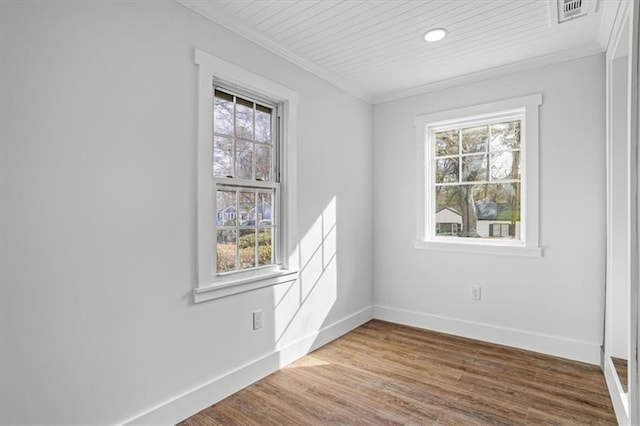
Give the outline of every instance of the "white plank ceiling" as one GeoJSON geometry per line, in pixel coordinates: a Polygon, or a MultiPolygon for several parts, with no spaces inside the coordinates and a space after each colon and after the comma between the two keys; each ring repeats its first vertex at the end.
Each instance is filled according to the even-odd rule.
{"type": "Polygon", "coordinates": [[[430,0],[252,0],[215,1],[179,0],[183,4],[220,24],[252,40],[362,98],[375,103],[437,88],[443,84],[506,71],[590,55],[603,51],[602,42],[597,43],[602,31],[603,2],[613,0],[600,0],[600,5],[583,0],[583,7],[591,12],[584,16],[557,25],[557,1],[533,0],[430,0]],[[434,43],[426,43],[422,37],[427,29],[444,26],[450,33],[444,40],[434,43]]]}

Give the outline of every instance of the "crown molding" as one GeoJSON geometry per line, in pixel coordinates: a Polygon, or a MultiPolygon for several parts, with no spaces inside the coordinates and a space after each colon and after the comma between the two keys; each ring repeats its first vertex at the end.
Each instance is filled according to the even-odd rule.
{"type": "Polygon", "coordinates": [[[603,53],[603,49],[598,44],[594,43],[576,48],[517,62],[502,66],[462,75],[448,79],[433,82],[407,89],[384,94],[374,95],[372,102],[375,105],[409,97],[428,93],[448,88],[472,83],[498,77],[517,72],[533,69],[603,53]]]}
{"type": "Polygon", "coordinates": [[[630,0],[618,0],[598,1],[597,6],[598,10],[602,15],[598,34],[596,42],[588,44],[572,49],[554,53],[472,73],[432,82],[406,89],[382,93],[372,93],[358,86],[355,82],[344,79],[329,71],[323,67],[295,53],[262,34],[253,28],[228,15],[212,9],[209,2],[194,0],[176,0],[176,2],[233,32],[249,40],[322,79],[342,90],[370,104],[374,105],[457,86],[503,76],[511,73],[524,71],[563,62],[603,53],[607,49],[618,10],[621,4],[630,0]]]}
{"type": "Polygon", "coordinates": [[[354,83],[341,78],[315,63],[298,55],[236,19],[218,11],[214,11],[209,7],[210,3],[196,0],[176,0],[176,2],[233,32],[251,41],[324,80],[332,84],[338,88],[370,104],[372,101],[372,94],[359,87],[354,83]]]}

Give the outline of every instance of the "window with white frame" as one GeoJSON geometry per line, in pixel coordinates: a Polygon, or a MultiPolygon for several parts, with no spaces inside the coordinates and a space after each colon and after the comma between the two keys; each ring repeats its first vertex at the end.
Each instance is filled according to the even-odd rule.
{"type": "Polygon", "coordinates": [[[418,239],[415,246],[419,248],[540,256],[542,252],[538,246],[537,202],[538,198],[537,176],[538,160],[538,106],[542,103],[540,94],[421,116],[416,119],[419,159],[418,239]]]}
{"type": "MultiPolygon", "coordinates": [[[[431,187],[434,199],[432,209],[435,216],[435,229],[439,228],[439,221],[437,213],[445,208],[458,212],[461,228],[460,232],[450,236],[469,238],[491,238],[489,222],[497,220],[509,220],[512,225],[519,225],[521,205],[521,170],[520,165],[521,143],[521,129],[524,117],[521,112],[487,120],[483,119],[453,124],[430,127],[428,138],[430,153],[434,161],[434,174],[431,187]]],[[[512,239],[519,240],[520,235],[514,235],[512,239]]]]}
{"type": "Polygon", "coordinates": [[[194,292],[195,303],[294,280],[297,278],[296,259],[291,248],[295,239],[295,145],[297,96],[296,92],[235,65],[196,49],[195,61],[198,66],[198,193],[197,202],[198,278],[194,292]]]}
{"type": "Polygon", "coordinates": [[[247,95],[240,95],[214,84],[213,111],[213,157],[212,168],[216,190],[215,204],[216,218],[216,274],[226,274],[273,265],[278,257],[276,240],[278,232],[279,207],[277,202],[280,190],[278,163],[279,141],[277,129],[278,106],[267,101],[259,101],[247,95]]]}

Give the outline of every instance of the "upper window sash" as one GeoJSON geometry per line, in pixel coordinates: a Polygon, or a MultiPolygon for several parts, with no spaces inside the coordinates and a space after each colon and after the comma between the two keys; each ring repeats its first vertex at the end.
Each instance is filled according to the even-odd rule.
{"type": "MultiPolygon", "coordinates": [[[[524,111],[518,110],[517,114],[502,113],[491,115],[499,117],[485,120],[476,118],[472,120],[458,121],[453,125],[427,125],[426,150],[425,156],[431,164],[431,170],[427,176],[431,180],[427,183],[437,187],[441,186],[472,185],[508,183],[518,183],[522,181],[525,164],[526,128],[524,111]],[[469,157],[480,156],[487,155],[487,179],[470,181],[463,180],[462,173],[458,173],[458,180],[449,182],[437,182],[435,177],[436,165],[436,160],[457,159],[463,159],[469,157]],[[496,154],[508,153],[509,152],[520,152],[520,179],[496,179],[491,177],[491,155],[496,154]],[[491,126],[497,124],[516,121],[520,123],[521,134],[518,148],[512,148],[492,149],[491,126]],[[484,149],[479,151],[462,152],[462,130],[486,126],[488,128],[486,145],[484,149]],[[458,151],[454,154],[437,155],[436,136],[438,132],[455,131],[459,132],[458,151]]],[[[458,167],[463,168],[462,160],[458,167]]]]}
{"type": "Polygon", "coordinates": [[[213,179],[226,178],[233,178],[238,185],[253,185],[253,182],[278,182],[280,178],[279,168],[280,164],[279,158],[280,152],[279,107],[278,102],[239,90],[231,90],[219,82],[214,80],[213,84],[214,124],[213,132],[214,140],[214,155],[216,142],[220,143],[226,140],[229,144],[231,156],[229,160],[230,169],[226,170],[222,169],[220,173],[216,174],[216,155],[213,159],[213,179]],[[236,156],[241,145],[249,145],[252,150],[251,176],[243,176],[238,170],[239,161],[236,156]],[[239,116],[245,115],[240,113],[240,107],[246,111],[250,106],[250,133],[240,131],[242,120],[238,120],[239,116]],[[269,155],[268,172],[259,173],[258,156],[269,155]],[[268,113],[270,117],[267,138],[260,130],[260,116],[264,117],[268,113]],[[223,111],[230,108],[230,116],[223,114],[218,115],[217,111],[223,111]],[[220,108],[216,109],[217,104],[220,108]]]}

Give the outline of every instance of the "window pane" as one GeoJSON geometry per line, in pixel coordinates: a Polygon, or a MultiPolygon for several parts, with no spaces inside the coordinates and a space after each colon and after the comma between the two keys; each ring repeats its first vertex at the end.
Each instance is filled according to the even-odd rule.
{"type": "Polygon", "coordinates": [[[459,154],[459,132],[456,130],[451,130],[449,131],[439,132],[435,133],[436,151],[436,156],[454,155],[459,154]]]}
{"type": "Polygon", "coordinates": [[[233,146],[232,141],[229,137],[214,136],[214,143],[213,156],[214,154],[213,166],[214,176],[218,176],[225,177],[233,175],[233,146]]]}
{"type": "Polygon", "coordinates": [[[237,216],[236,195],[236,191],[222,190],[218,190],[216,193],[216,205],[217,209],[216,216],[216,222],[218,227],[225,226],[236,226],[237,216]]]}
{"type": "Polygon", "coordinates": [[[505,180],[509,179],[518,180],[520,177],[520,151],[505,151],[503,152],[491,155],[491,180],[505,180]]]}
{"type": "Polygon", "coordinates": [[[487,147],[488,137],[488,126],[480,126],[482,127],[467,128],[462,130],[462,145],[463,153],[485,152],[487,147]]]}
{"type": "Polygon", "coordinates": [[[236,136],[241,138],[253,140],[253,102],[245,100],[240,98],[236,98],[236,136]]]}
{"type": "Polygon", "coordinates": [[[492,229],[501,232],[500,236],[512,239],[520,239],[520,183],[515,183],[497,184],[460,185],[436,187],[435,234],[442,235],[457,236],[471,238],[492,238],[492,229]],[[504,223],[499,227],[491,227],[497,223],[504,223]],[[457,227],[457,232],[452,231],[457,227]]]}
{"type": "Polygon", "coordinates": [[[461,181],[465,182],[482,181],[487,180],[487,159],[486,155],[473,155],[471,156],[462,157],[462,177],[461,181]]]}
{"type": "Polygon", "coordinates": [[[505,183],[503,184],[487,185],[490,190],[491,200],[496,203],[498,208],[496,216],[497,220],[515,222],[520,222],[520,217],[521,207],[520,203],[521,199],[521,187],[520,183],[505,183]]]}
{"type": "Polygon", "coordinates": [[[451,207],[456,210],[460,210],[456,206],[460,203],[459,194],[459,186],[439,186],[435,188],[436,190],[436,200],[437,210],[447,207],[451,207]]]}
{"type": "Polygon", "coordinates": [[[258,199],[256,219],[259,226],[271,226],[273,222],[272,221],[272,193],[260,192],[258,195],[258,199]]]}
{"type": "Polygon", "coordinates": [[[260,105],[256,105],[255,139],[258,142],[270,144],[271,142],[271,120],[272,118],[271,113],[271,109],[260,105]]]}
{"type": "Polygon", "coordinates": [[[520,149],[521,125],[521,121],[513,121],[491,125],[491,133],[492,135],[490,148],[492,152],[513,149],[520,149]]]}
{"type": "Polygon", "coordinates": [[[253,151],[253,143],[240,140],[236,140],[236,168],[234,177],[244,179],[252,179],[253,151]]]}
{"type": "Polygon", "coordinates": [[[458,182],[459,169],[458,166],[459,162],[457,158],[448,158],[444,159],[436,159],[436,183],[441,183],[458,182]]]}
{"type": "Polygon", "coordinates": [[[217,90],[216,89],[214,97],[214,132],[227,135],[233,135],[233,125],[234,109],[233,96],[217,90]]]}
{"type": "Polygon", "coordinates": [[[255,175],[256,180],[269,181],[271,180],[271,147],[269,146],[256,144],[256,177],[255,175]]]}
{"type": "Polygon", "coordinates": [[[258,236],[258,264],[263,265],[272,264],[272,229],[260,229],[258,236]]]}
{"type": "Polygon", "coordinates": [[[239,192],[239,216],[240,226],[244,227],[247,226],[256,226],[255,215],[255,208],[256,194],[253,192],[239,192]]]}
{"type": "Polygon", "coordinates": [[[240,232],[239,247],[240,259],[239,269],[243,269],[252,268],[256,266],[256,228],[250,229],[241,229],[240,232]]]}
{"type": "Polygon", "coordinates": [[[216,254],[217,266],[216,271],[220,273],[232,271],[237,269],[236,231],[231,229],[217,230],[217,245],[216,254]]]}
{"type": "Polygon", "coordinates": [[[239,246],[240,250],[239,268],[244,269],[256,267],[256,192],[239,192],[239,206],[240,224],[244,229],[240,230],[239,246]]]}

